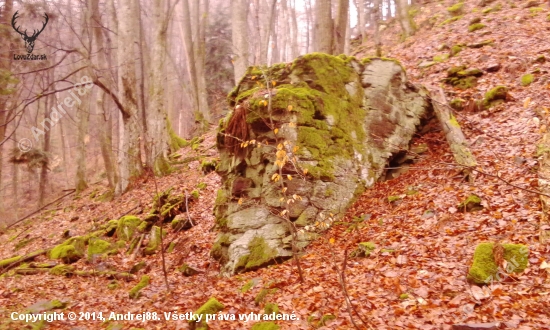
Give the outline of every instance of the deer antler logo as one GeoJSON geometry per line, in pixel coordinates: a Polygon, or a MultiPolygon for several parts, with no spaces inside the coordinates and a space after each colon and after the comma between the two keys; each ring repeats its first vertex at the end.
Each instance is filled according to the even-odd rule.
{"type": "Polygon", "coordinates": [[[18,17],[18,11],[16,11],[12,18],[12,19],[11,23],[14,30],[21,35],[22,39],[25,41],[25,45],[26,49],[29,54],[33,51],[34,47],[34,43],[36,39],[44,29],[46,26],[48,22],[49,18],[47,14],[44,14],[45,20],[44,24],[43,22],[43,27],[39,30],[34,30],[32,35],[31,36],[27,35],[27,31],[26,29],[23,33],[19,30],[20,26],[16,28],[16,20],[18,17]]]}

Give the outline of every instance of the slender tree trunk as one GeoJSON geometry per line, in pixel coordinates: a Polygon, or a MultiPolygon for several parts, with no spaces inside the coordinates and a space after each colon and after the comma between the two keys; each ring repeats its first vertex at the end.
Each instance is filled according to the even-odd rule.
{"type": "Polygon", "coordinates": [[[192,98],[194,104],[193,108],[195,112],[195,120],[199,127],[199,133],[205,131],[208,127],[211,117],[207,99],[205,73],[205,34],[207,23],[208,0],[203,0],[199,3],[195,1],[195,6],[201,5],[202,11],[195,9],[191,13],[189,4],[186,0],[182,1],[182,14],[183,18],[180,27],[187,60],[187,68],[189,72],[192,98]],[[199,27],[192,28],[191,22],[198,22],[199,27]]]}
{"type": "Polygon", "coordinates": [[[413,35],[415,31],[413,23],[409,13],[409,6],[407,0],[396,0],[395,3],[396,10],[398,19],[402,28],[404,37],[406,38],[413,35]]]}
{"type": "Polygon", "coordinates": [[[278,27],[278,23],[281,17],[278,11],[274,11],[271,17],[271,22],[269,31],[271,36],[270,38],[271,42],[271,58],[268,62],[268,65],[272,65],[272,64],[280,62],[280,50],[278,40],[278,33],[279,35],[278,27]]]}
{"type": "MultiPolygon", "coordinates": [[[[6,134],[7,123],[11,113],[7,106],[9,98],[9,95],[0,95],[0,188],[2,187],[3,173],[3,144],[6,134]]],[[[5,4],[0,16],[0,26],[4,28],[0,32],[0,38],[4,46],[9,46],[3,51],[8,53],[11,49],[11,41],[12,39],[11,32],[8,27],[10,23],[10,15],[12,15],[13,7],[13,0],[7,0],[3,2],[5,4]]],[[[0,57],[0,70],[8,74],[11,70],[11,62],[9,58],[9,54],[0,57]]],[[[9,81],[0,81],[0,90],[7,89],[9,85],[9,81]]],[[[3,198],[0,199],[0,210],[3,210],[3,198]]]]}
{"type": "Polygon", "coordinates": [[[149,105],[147,115],[147,125],[148,129],[146,137],[146,149],[148,153],[146,157],[147,166],[154,171],[155,175],[161,175],[168,174],[170,169],[168,161],[168,155],[170,148],[167,123],[167,115],[165,107],[165,98],[166,78],[165,67],[167,48],[167,36],[168,20],[165,0],[154,0],[153,19],[152,58],[152,63],[149,76],[150,86],[149,105]]]}
{"type": "Polygon", "coordinates": [[[344,48],[344,52],[343,52],[345,55],[349,55],[350,53],[350,49],[351,33],[351,29],[349,17],[349,10],[348,13],[348,19],[346,27],[345,37],[344,48]]]}
{"type": "MultiPolygon", "coordinates": [[[[40,170],[39,195],[39,207],[45,206],[45,201],[46,191],[48,183],[48,163],[43,163],[40,170]]],[[[43,151],[48,154],[50,153],[51,145],[51,131],[52,127],[49,129],[44,129],[45,133],[43,137],[44,141],[43,147],[43,151]]],[[[44,113],[44,117],[49,119],[51,113],[50,109],[52,97],[51,95],[45,98],[44,105],[45,106],[44,113]]],[[[48,85],[50,81],[49,77],[51,73],[46,73],[46,79],[48,85]]]]}
{"type": "Polygon", "coordinates": [[[374,37],[374,41],[376,50],[376,56],[380,57],[382,56],[381,47],[379,22],[380,20],[380,6],[381,0],[374,0],[374,5],[372,14],[373,18],[374,37]]]}
{"type": "Polygon", "coordinates": [[[349,8],[349,0],[338,0],[338,7],[336,16],[335,20],[334,33],[333,46],[333,50],[332,54],[340,54],[344,53],[345,44],[346,40],[346,31],[348,26],[349,8]]]}
{"type": "Polygon", "coordinates": [[[88,187],[86,175],[87,166],[87,160],[86,162],[89,138],[88,134],[89,122],[90,106],[88,101],[89,97],[84,98],[80,96],[82,100],[82,104],[77,107],[77,123],[78,127],[76,165],[77,165],[75,181],[76,191],[77,194],[84,190],[88,187]]]}
{"type": "Polygon", "coordinates": [[[314,51],[323,53],[332,54],[333,50],[333,22],[331,12],[331,0],[316,0],[315,5],[315,15],[314,34],[313,32],[314,40],[313,39],[314,46],[314,51]]]}
{"type": "Polygon", "coordinates": [[[311,3],[311,0],[306,0],[306,27],[307,25],[306,34],[306,47],[305,52],[309,54],[311,50],[315,48],[313,45],[314,44],[313,37],[313,33],[314,25],[312,28],[312,22],[314,22],[312,11],[313,11],[311,3]]]}
{"type": "Polygon", "coordinates": [[[366,4],[367,0],[356,0],[355,3],[357,8],[358,16],[358,31],[361,35],[361,37],[362,43],[366,43],[367,39],[366,28],[367,21],[366,16],[366,4]]]}
{"type": "MultiPolygon", "coordinates": [[[[96,102],[97,117],[100,123],[98,126],[100,147],[109,187],[113,191],[115,190],[118,180],[118,171],[116,164],[115,157],[112,150],[112,117],[108,112],[106,108],[106,94],[102,91],[98,91],[96,102]]],[[[105,49],[101,18],[98,4],[98,0],[91,0],[92,20],[92,26],[94,39],[94,43],[97,55],[98,66],[110,62],[107,58],[108,57],[105,49]]]]}
{"type": "Polygon", "coordinates": [[[119,0],[118,21],[118,47],[117,51],[118,63],[118,80],[119,84],[118,88],[120,101],[126,107],[127,112],[123,117],[122,155],[119,159],[120,180],[115,193],[119,195],[127,191],[131,179],[142,174],[143,170],[142,166],[139,142],[140,134],[140,128],[137,104],[136,81],[136,63],[133,56],[128,56],[134,54],[134,43],[137,42],[135,32],[136,27],[133,23],[136,12],[133,0],[119,0]]]}
{"type": "Polygon", "coordinates": [[[247,22],[248,18],[248,11],[249,5],[248,0],[231,0],[232,28],[232,33],[233,51],[234,55],[233,60],[235,79],[236,86],[245,73],[247,68],[249,65],[249,56],[248,33],[248,26],[247,22]]]}
{"type": "MultiPolygon", "coordinates": [[[[13,197],[14,201],[16,201],[14,204],[14,211],[15,221],[19,221],[19,215],[18,213],[20,204],[19,201],[19,165],[13,162],[12,167],[13,171],[12,176],[12,187],[13,197]]],[[[18,148],[17,135],[17,130],[15,130],[13,136],[14,145],[14,150],[16,150],[15,148],[18,148]]]]}
{"type": "MultiPolygon", "coordinates": [[[[299,54],[298,35],[299,31],[298,30],[298,26],[296,14],[296,0],[292,0],[292,4],[289,8],[292,25],[292,31],[290,41],[291,39],[291,54],[290,59],[286,61],[295,59],[299,54]]],[[[308,22],[306,31],[307,35],[306,42],[307,43],[309,42],[309,24],[308,22]]],[[[306,17],[308,16],[306,12],[306,17]]]]}

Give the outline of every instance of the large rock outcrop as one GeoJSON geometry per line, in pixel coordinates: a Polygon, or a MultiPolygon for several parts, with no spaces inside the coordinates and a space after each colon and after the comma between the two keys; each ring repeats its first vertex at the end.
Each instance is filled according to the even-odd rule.
{"type": "MultiPolygon", "coordinates": [[[[315,53],[299,57],[292,63],[278,64],[266,69],[251,68],[228,97],[232,110],[226,118],[221,120],[218,135],[218,147],[221,159],[217,169],[223,180],[222,188],[218,192],[215,209],[217,227],[220,231],[211,254],[221,262],[224,272],[230,274],[251,270],[292,256],[290,227],[287,221],[278,216],[279,212],[288,208],[288,216],[298,230],[332,214],[335,219],[342,216],[347,208],[364,189],[371,186],[384,172],[384,168],[394,153],[407,149],[412,136],[431,109],[426,91],[407,82],[406,75],[400,64],[394,60],[378,58],[358,60],[352,57],[327,55],[315,53]],[[273,175],[279,173],[276,152],[280,143],[290,159],[296,158],[296,162],[287,161],[282,169],[286,198],[295,194],[302,197],[287,206],[282,194],[281,182],[272,181],[273,175]],[[287,173],[294,178],[288,181],[287,173]]],[[[315,232],[299,236],[298,247],[302,248],[316,237],[315,232]]]]}

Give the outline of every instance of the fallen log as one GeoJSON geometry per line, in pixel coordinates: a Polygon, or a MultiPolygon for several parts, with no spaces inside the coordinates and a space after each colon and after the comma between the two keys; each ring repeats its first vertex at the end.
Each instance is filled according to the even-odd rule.
{"type": "Polygon", "coordinates": [[[450,107],[447,104],[443,90],[440,87],[437,92],[431,91],[430,93],[432,101],[432,105],[435,113],[440,123],[455,160],[458,164],[464,167],[462,171],[465,179],[472,183],[474,182],[475,178],[473,171],[477,163],[475,158],[469,148],[468,143],[463,133],[457,120],[449,110],[450,107]]]}
{"type": "Polygon", "coordinates": [[[51,250],[49,249],[43,249],[45,250],[40,250],[30,253],[27,255],[20,257],[16,257],[5,260],[4,261],[0,267],[0,274],[2,274],[15,267],[25,262],[33,259],[41,255],[46,254],[51,250]]]}

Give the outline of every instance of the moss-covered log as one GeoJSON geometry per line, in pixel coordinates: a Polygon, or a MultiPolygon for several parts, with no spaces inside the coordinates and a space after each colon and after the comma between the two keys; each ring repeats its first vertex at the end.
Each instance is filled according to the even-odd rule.
{"type": "Polygon", "coordinates": [[[0,261],[0,275],[8,270],[13,268],[25,262],[32,260],[38,256],[46,254],[51,250],[47,249],[43,249],[45,250],[40,250],[32,252],[24,256],[18,256],[3,260],[0,261]]]}
{"type": "Polygon", "coordinates": [[[432,104],[437,117],[442,127],[456,162],[460,165],[465,167],[463,171],[466,178],[471,182],[473,182],[475,178],[474,174],[472,170],[477,164],[476,160],[469,148],[465,137],[456,118],[448,109],[446,100],[442,89],[441,88],[437,91],[432,91],[431,96],[433,101],[432,104]]]}

